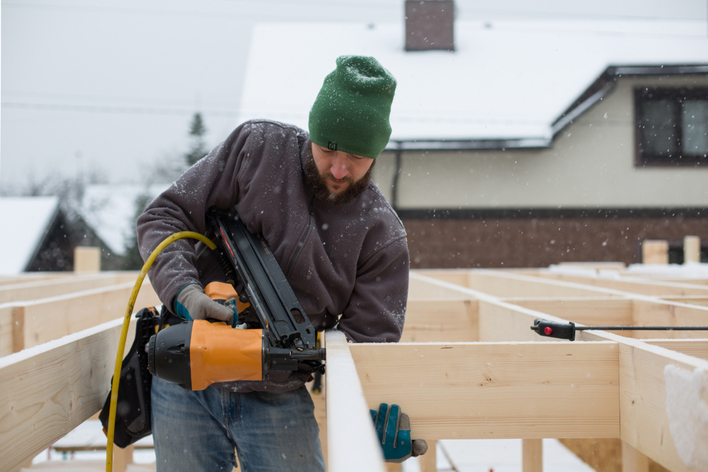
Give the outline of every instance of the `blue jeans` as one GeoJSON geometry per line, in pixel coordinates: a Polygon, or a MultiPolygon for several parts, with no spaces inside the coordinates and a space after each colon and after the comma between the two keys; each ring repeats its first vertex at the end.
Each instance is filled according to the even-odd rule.
{"type": "Polygon", "coordinates": [[[158,472],[231,471],[235,465],[235,449],[238,453],[239,465],[244,472],[292,472],[326,471],[318,435],[319,429],[314,416],[314,407],[308,391],[303,387],[293,391],[276,393],[262,392],[234,393],[211,386],[202,391],[189,391],[153,376],[152,393],[152,427],[158,472]]]}

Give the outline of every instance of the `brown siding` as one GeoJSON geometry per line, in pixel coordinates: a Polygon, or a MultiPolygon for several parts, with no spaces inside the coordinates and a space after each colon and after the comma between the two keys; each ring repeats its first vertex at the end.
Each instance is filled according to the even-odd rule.
{"type": "Polygon", "coordinates": [[[687,235],[701,236],[703,247],[708,243],[708,218],[675,218],[671,217],[643,218],[551,218],[515,218],[431,219],[402,219],[407,232],[412,268],[455,268],[544,267],[562,262],[577,261],[616,261],[628,264],[641,262],[641,242],[645,239],[666,239],[674,247],[682,245],[683,237],[687,235]]]}

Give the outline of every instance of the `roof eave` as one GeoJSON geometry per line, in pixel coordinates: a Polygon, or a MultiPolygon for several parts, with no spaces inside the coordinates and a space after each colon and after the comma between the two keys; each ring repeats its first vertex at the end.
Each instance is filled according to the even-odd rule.
{"type": "Polygon", "coordinates": [[[551,126],[553,138],[578,117],[609,94],[614,87],[618,78],[623,77],[679,75],[708,75],[708,64],[684,64],[682,65],[644,65],[610,66],[584,91],[574,103],[569,106],[551,126]]]}
{"type": "Polygon", "coordinates": [[[550,147],[552,141],[547,138],[520,138],[516,139],[458,139],[424,140],[419,139],[407,140],[391,140],[384,151],[463,151],[484,150],[529,149],[544,149],[550,147]]]}
{"type": "Polygon", "coordinates": [[[551,125],[551,138],[521,138],[499,139],[430,139],[426,140],[414,139],[399,139],[393,140],[386,146],[385,151],[458,151],[523,149],[528,150],[550,148],[555,137],[578,117],[584,113],[610,93],[614,87],[618,78],[632,76],[701,75],[708,75],[708,64],[683,64],[679,65],[643,65],[609,66],[551,125]]]}

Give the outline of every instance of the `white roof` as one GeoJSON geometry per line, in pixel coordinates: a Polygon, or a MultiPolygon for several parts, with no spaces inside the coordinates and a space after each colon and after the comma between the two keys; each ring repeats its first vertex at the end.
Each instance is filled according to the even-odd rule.
{"type": "Polygon", "coordinates": [[[157,184],[149,186],[141,185],[107,185],[88,185],[84,193],[81,211],[82,217],[114,254],[124,255],[127,242],[135,232],[136,220],[136,202],[139,196],[148,194],[150,201],[169,186],[169,184],[157,184]]]}
{"type": "Polygon", "coordinates": [[[552,124],[609,65],[666,65],[708,63],[708,37],[705,21],[675,20],[496,20],[492,21],[456,21],[455,26],[456,51],[405,52],[403,48],[404,34],[402,23],[361,24],[357,23],[265,23],[254,26],[243,92],[240,119],[267,118],[295,124],[306,129],[309,110],[326,75],[333,70],[337,56],[355,54],[373,56],[397,78],[398,86],[392,109],[393,140],[434,139],[485,139],[550,138],[552,124]]]}
{"type": "Polygon", "coordinates": [[[49,197],[0,197],[0,219],[3,229],[0,233],[0,274],[6,275],[19,274],[25,270],[44,239],[50,226],[58,211],[59,205],[59,197],[53,196],[49,197]]]}

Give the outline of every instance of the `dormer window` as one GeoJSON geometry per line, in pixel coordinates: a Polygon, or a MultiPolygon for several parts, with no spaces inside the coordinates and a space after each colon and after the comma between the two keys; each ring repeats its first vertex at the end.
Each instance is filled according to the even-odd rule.
{"type": "Polygon", "coordinates": [[[635,89],[635,109],[637,166],[657,165],[676,165],[703,166],[708,164],[708,88],[665,88],[645,87],[635,89]]]}

